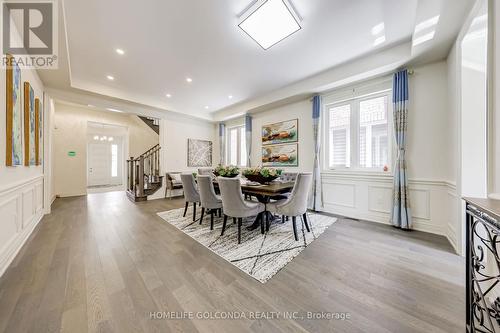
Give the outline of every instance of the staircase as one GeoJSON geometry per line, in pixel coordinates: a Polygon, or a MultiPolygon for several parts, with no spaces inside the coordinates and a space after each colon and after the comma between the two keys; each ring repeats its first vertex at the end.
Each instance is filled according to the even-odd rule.
{"type": "Polygon", "coordinates": [[[158,134],[159,134],[159,119],[150,117],[138,116],[141,120],[158,134]]]}
{"type": "Polygon", "coordinates": [[[127,196],[132,202],[146,201],[148,196],[153,194],[159,190],[162,186],[163,176],[160,176],[160,152],[161,146],[157,144],[136,158],[132,157],[127,161],[127,196]]]}

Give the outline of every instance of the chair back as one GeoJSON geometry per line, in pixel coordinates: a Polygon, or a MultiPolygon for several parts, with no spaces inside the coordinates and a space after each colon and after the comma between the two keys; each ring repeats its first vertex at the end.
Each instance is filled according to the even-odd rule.
{"type": "Polygon", "coordinates": [[[214,188],[212,181],[212,177],[208,175],[198,175],[197,179],[199,191],[201,202],[202,207],[209,209],[220,208],[221,206],[221,200],[217,197],[215,193],[214,188]]]}
{"type": "Polygon", "coordinates": [[[190,173],[185,173],[181,174],[181,180],[183,185],[185,200],[188,202],[199,202],[200,198],[198,190],[195,183],[194,176],[190,173]]]}
{"type": "Polygon", "coordinates": [[[295,183],[289,198],[285,204],[289,215],[287,216],[296,216],[304,214],[307,210],[309,193],[311,189],[312,179],[312,173],[298,173],[296,178],[295,183]]]}
{"type": "Polygon", "coordinates": [[[240,179],[236,178],[218,177],[217,179],[219,186],[222,202],[224,213],[229,216],[234,217],[246,216],[245,212],[248,208],[244,201],[241,189],[240,179]]]}
{"type": "Polygon", "coordinates": [[[295,182],[296,179],[298,174],[297,172],[283,172],[280,177],[281,181],[286,182],[295,182]]]}
{"type": "Polygon", "coordinates": [[[205,175],[212,176],[213,174],[213,168],[198,168],[198,175],[205,175]]]}

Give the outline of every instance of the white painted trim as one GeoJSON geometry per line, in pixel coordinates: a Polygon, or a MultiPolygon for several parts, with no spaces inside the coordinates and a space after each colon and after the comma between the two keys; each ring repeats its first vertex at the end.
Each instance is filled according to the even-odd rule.
{"type": "Polygon", "coordinates": [[[4,195],[19,189],[27,185],[32,184],[38,181],[39,180],[44,178],[44,176],[42,175],[38,175],[27,180],[23,180],[0,188],[0,196],[4,195]]]}

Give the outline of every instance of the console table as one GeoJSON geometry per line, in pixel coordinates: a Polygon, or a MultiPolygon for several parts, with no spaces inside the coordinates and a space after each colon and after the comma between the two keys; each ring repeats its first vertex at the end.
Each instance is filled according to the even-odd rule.
{"type": "Polygon", "coordinates": [[[500,200],[469,198],[464,198],[466,206],[466,329],[468,333],[484,332],[491,333],[500,333],[500,259],[499,255],[500,231],[500,200]]]}

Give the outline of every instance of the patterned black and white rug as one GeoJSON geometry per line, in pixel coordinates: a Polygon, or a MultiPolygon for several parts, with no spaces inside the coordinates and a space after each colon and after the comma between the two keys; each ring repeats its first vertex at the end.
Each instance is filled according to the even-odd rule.
{"type": "Polygon", "coordinates": [[[293,231],[291,219],[282,224],[280,219],[272,223],[269,232],[262,235],[259,228],[250,232],[245,228],[253,223],[254,218],[248,218],[243,221],[241,244],[237,244],[237,226],[229,217],[224,235],[220,236],[223,218],[214,218],[214,230],[210,230],[210,216],[205,216],[202,225],[199,225],[200,212],[197,211],[197,222],[192,222],[192,210],[190,206],[186,218],[182,216],[184,210],[183,208],[157,213],[160,217],[215,253],[262,283],[266,282],[318,237],[331,225],[338,220],[334,217],[312,213],[308,213],[308,219],[312,231],[308,233],[300,218],[297,218],[297,227],[299,235],[299,241],[295,241],[293,231]]]}

